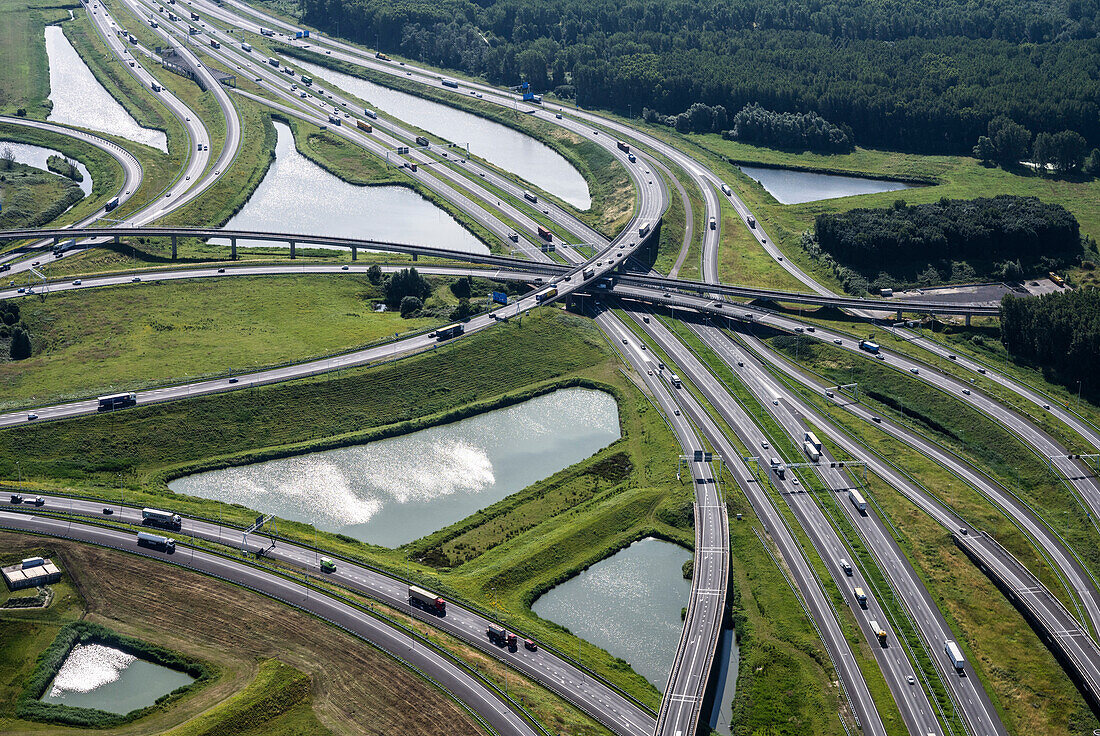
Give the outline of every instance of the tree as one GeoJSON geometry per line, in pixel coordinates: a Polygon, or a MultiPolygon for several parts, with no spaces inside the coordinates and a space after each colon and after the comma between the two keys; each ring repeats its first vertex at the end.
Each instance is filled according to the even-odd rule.
{"type": "Polygon", "coordinates": [[[413,296],[404,296],[400,302],[400,313],[403,318],[407,318],[413,316],[423,308],[423,302],[420,298],[413,296]]]}
{"type": "Polygon", "coordinates": [[[376,264],[369,266],[367,273],[367,276],[370,283],[376,286],[382,282],[383,274],[381,267],[376,264]]]}
{"type": "Polygon", "coordinates": [[[988,126],[988,133],[996,152],[996,160],[1005,166],[1015,165],[1028,154],[1031,140],[1031,132],[1025,127],[1002,115],[991,120],[988,126]]]}
{"type": "Polygon", "coordinates": [[[473,310],[468,299],[460,299],[459,303],[452,311],[450,315],[450,319],[456,322],[468,320],[473,313],[473,310]]]}
{"type": "Polygon", "coordinates": [[[1050,133],[1042,132],[1036,135],[1032,148],[1032,152],[1031,159],[1040,173],[1047,173],[1048,165],[1053,161],[1054,155],[1054,138],[1050,133]]]}
{"type": "Polygon", "coordinates": [[[469,300],[471,293],[471,284],[468,276],[467,278],[462,278],[450,285],[450,289],[456,298],[469,300]]]}
{"type": "Polygon", "coordinates": [[[385,301],[390,308],[398,308],[405,296],[414,296],[422,302],[431,294],[431,286],[429,282],[418,274],[415,268],[401,270],[394,274],[387,280],[384,288],[385,294],[385,301]]]}
{"type": "Polygon", "coordinates": [[[32,347],[29,335],[22,326],[15,328],[12,338],[9,352],[10,358],[14,361],[22,360],[30,357],[32,352],[32,347]]]}
{"type": "Polygon", "coordinates": [[[1085,173],[1094,176],[1100,175],[1100,148],[1094,148],[1091,152],[1086,160],[1083,168],[1085,173]]]}
{"type": "Polygon", "coordinates": [[[1056,169],[1062,173],[1068,173],[1079,170],[1083,166],[1085,154],[1087,150],[1087,144],[1084,138],[1075,131],[1065,130],[1053,135],[1053,159],[1056,169]]]}
{"type": "Polygon", "coordinates": [[[2,160],[4,168],[8,170],[13,168],[15,161],[15,153],[13,148],[9,145],[4,147],[2,151],[0,151],[0,160],[2,160]]]}
{"type": "Polygon", "coordinates": [[[985,164],[992,164],[996,159],[996,149],[990,137],[986,136],[980,136],[977,144],[973,150],[973,155],[985,164]]]}

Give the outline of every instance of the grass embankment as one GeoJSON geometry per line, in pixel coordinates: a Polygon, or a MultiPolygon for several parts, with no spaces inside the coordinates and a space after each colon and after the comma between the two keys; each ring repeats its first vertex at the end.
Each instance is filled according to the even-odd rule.
{"type": "Polygon", "coordinates": [[[0,213],[0,228],[38,227],[51,221],[75,203],[80,201],[84,196],[79,184],[69,179],[25,164],[13,163],[10,169],[4,169],[0,163],[0,200],[3,204],[3,209],[0,213]]]}
{"type": "MultiPolygon", "coordinates": [[[[384,295],[364,276],[301,275],[265,277],[237,277],[214,280],[167,282],[53,294],[49,299],[20,301],[21,315],[32,336],[33,357],[20,362],[0,362],[0,406],[42,403],[151,386],[158,383],[219,374],[326,355],[439,323],[440,318],[402,318],[395,312],[374,312],[374,302],[384,295]]],[[[426,307],[446,310],[455,298],[440,279],[426,307]]]]}
{"type": "Polygon", "coordinates": [[[689,206],[691,210],[693,232],[688,246],[688,254],[681,268],[681,274],[688,278],[693,266],[697,275],[699,266],[700,238],[702,231],[702,201],[694,182],[680,178],[676,169],[665,170],[662,166],[657,173],[665,182],[665,186],[670,195],[669,205],[662,218],[660,235],[657,247],[657,254],[652,268],[661,273],[668,274],[676,263],[685,241],[689,206]]]}
{"type": "Polygon", "coordinates": [[[54,221],[59,225],[78,221],[100,207],[105,200],[119,193],[124,175],[121,167],[112,156],[93,146],[67,136],[22,126],[0,123],[0,150],[6,140],[50,148],[84,164],[92,179],[92,190],[89,196],[54,221]]]}
{"type": "MultiPolygon", "coordinates": [[[[1038,197],[1044,201],[1063,205],[1079,219],[1082,234],[1100,238],[1100,180],[1062,179],[1041,176],[1027,168],[1010,170],[984,166],[974,158],[955,156],[932,156],[862,149],[849,154],[832,156],[809,153],[793,153],[724,140],[716,134],[686,137],[724,160],[799,168],[815,171],[932,182],[932,186],[921,186],[913,189],[791,205],[781,205],[757,183],[731,165],[728,169],[733,178],[728,179],[788,256],[824,283],[839,288],[831,273],[816,266],[799,246],[801,232],[812,228],[816,214],[840,212],[857,207],[889,207],[898,198],[912,204],[935,202],[942,197],[964,199],[1002,194],[1038,197]]],[[[1071,270],[1070,278],[1082,283],[1098,283],[1096,271],[1071,270]]]]}
{"type": "MultiPolygon", "coordinates": [[[[197,736],[216,733],[237,736],[324,734],[332,730],[354,734],[400,733],[435,734],[441,722],[461,734],[481,733],[465,710],[448,697],[370,646],[321,621],[266,598],[204,576],[171,567],[142,558],[82,544],[5,532],[0,533],[0,549],[20,558],[24,549],[41,549],[63,563],[67,578],[78,585],[83,601],[71,595],[65,609],[39,611],[0,612],[0,675],[0,722],[6,734],[66,733],[66,729],[18,720],[11,715],[15,700],[39,653],[47,647],[64,621],[82,617],[138,639],[155,642],[216,667],[220,676],[208,686],[124,729],[125,734],[170,733],[174,736],[197,736]]],[[[104,734],[122,733],[119,729],[103,729],[104,734]]]]}
{"type": "MultiPolygon", "coordinates": [[[[532,137],[549,146],[569,161],[585,179],[588,185],[592,202],[588,210],[582,211],[529,183],[522,184],[552,200],[607,237],[613,237],[633,215],[636,199],[635,188],[624,167],[609,153],[600,146],[558,126],[526,115],[520,115],[494,104],[472,99],[467,95],[429,87],[352,64],[338,61],[310,51],[280,46],[279,52],[391,88],[450,106],[509,127],[532,137]]],[[[516,175],[493,167],[509,178],[516,175]]]]}
{"type": "Polygon", "coordinates": [[[69,14],[63,4],[53,0],[0,0],[0,16],[5,20],[0,27],[0,67],[5,71],[0,77],[0,113],[14,115],[21,109],[31,118],[44,119],[51,108],[48,98],[49,92],[49,70],[43,35],[44,26],[69,18],[69,14]]]}

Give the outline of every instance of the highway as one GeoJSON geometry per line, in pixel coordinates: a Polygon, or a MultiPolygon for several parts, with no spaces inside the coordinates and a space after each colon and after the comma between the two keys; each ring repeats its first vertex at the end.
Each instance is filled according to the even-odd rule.
{"type": "Polygon", "coordinates": [[[503,736],[545,736],[545,732],[537,731],[471,673],[422,639],[415,639],[378,618],[315,589],[309,590],[299,583],[239,561],[181,545],[170,555],[138,547],[135,534],[129,531],[89,525],[56,518],[0,510],[0,528],[29,532],[79,541],[116,549],[203,573],[270,597],[319,617],[382,650],[430,681],[466,707],[476,718],[503,736]]]}

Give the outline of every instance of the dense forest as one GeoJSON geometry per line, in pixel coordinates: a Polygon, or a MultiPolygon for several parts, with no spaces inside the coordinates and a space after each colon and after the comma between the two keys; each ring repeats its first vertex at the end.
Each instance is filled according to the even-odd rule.
{"type": "Polygon", "coordinates": [[[1004,115],[1036,134],[1076,130],[1093,147],[1100,142],[1100,0],[1057,0],[1045,4],[1008,0],[973,3],[958,0],[866,3],[849,0],[828,3],[812,0],[486,0],[300,0],[305,21],[370,45],[508,85],[528,80],[538,89],[576,98],[578,104],[640,115],[644,106],[665,115],[677,115],[697,102],[736,111],[753,102],[777,112],[817,113],[833,124],[850,127],[859,145],[969,154],[993,118],[1004,115]]]}
{"type": "Polygon", "coordinates": [[[766,110],[755,104],[749,104],[734,116],[731,129],[723,133],[726,138],[780,148],[802,148],[818,152],[841,153],[849,152],[853,149],[852,132],[831,123],[815,113],[782,113],[766,110]]]}
{"type": "Polygon", "coordinates": [[[1033,197],[1001,196],[968,200],[942,199],[935,203],[909,206],[899,199],[892,208],[860,208],[837,214],[823,214],[816,217],[812,242],[803,242],[814,258],[828,257],[836,264],[833,269],[846,268],[863,276],[867,283],[845,284],[855,291],[914,283],[929,285],[945,280],[957,281],[993,277],[1012,280],[1077,261],[1082,253],[1078,221],[1061,205],[1044,203],[1033,197]]]}
{"type": "Polygon", "coordinates": [[[1016,298],[1009,295],[1002,300],[1002,341],[1010,353],[1044,369],[1048,376],[1072,389],[1078,389],[1078,380],[1084,395],[1093,397],[1100,396],[1100,375],[1095,371],[1100,362],[1100,291],[1089,289],[1050,294],[1035,298],[1016,298]]]}

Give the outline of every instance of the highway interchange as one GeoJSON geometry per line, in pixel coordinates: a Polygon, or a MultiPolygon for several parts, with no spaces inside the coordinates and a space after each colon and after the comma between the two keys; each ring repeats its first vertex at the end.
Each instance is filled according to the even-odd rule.
{"type": "MultiPolygon", "coordinates": [[[[1080,622],[1025,567],[981,534],[962,534],[970,526],[933,497],[818,414],[806,401],[775,378],[779,374],[820,394],[828,389],[781,359],[749,333],[740,344],[716,326],[721,320],[802,333],[805,323],[759,307],[727,301],[718,294],[745,295],[717,282],[717,259],[722,229],[703,229],[703,284],[689,284],[646,274],[620,277],[603,296],[593,288],[645,244],[639,225],[659,222],[669,195],[651,160],[627,161],[608,131],[668,159],[696,182],[705,197],[704,221],[720,216],[719,197],[726,197],[744,223],[752,212],[712,171],[680,150],[644,132],[590,112],[547,105],[525,111],[602,144],[631,174],[639,197],[635,218],[610,241],[555,204],[542,202],[530,213],[479,185],[481,180],[522,201],[522,188],[474,159],[441,159],[439,148],[415,151],[409,156],[422,164],[411,176],[459,207],[506,244],[517,225],[516,249],[553,276],[511,305],[469,321],[467,334],[490,328],[501,318],[537,307],[536,296],[553,286],[562,300],[574,292],[621,300],[628,323],[588,297],[592,316],[662,410],[686,455],[706,443],[722,456],[788,568],[834,664],[856,721],[866,733],[886,733],[827,591],[760,479],[766,475],[814,547],[835,585],[847,598],[856,622],[882,670],[910,734],[945,733],[944,704],[930,697],[929,677],[940,678],[968,734],[1007,733],[978,677],[960,677],[943,657],[943,642],[955,635],[873,507],[860,514],[844,498],[855,476],[824,464],[779,478],[768,472],[763,430],[707,365],[657,317],[652,305],[680,308],[692,332],[717,355],[798,446],[808,421],[943,525],[977,561],[996,570],[1005,585],[1031,600],[1039,629],[1061,635],[1085,681],[1100,672],[1100,657],[1089,630],[1100,624],[1096,582],[1052,527],[982,473],[931,441],[869,412],[863,404],[836,401],[862,420],[871,422],[950,470],[990,499],[1029,534],[1075,596],[1080,622]],[[889,582],[889,590],[876,590],[859,564],[849,575],[838,560],[857,558],[828,513],[805,489],[811,475],[835,500],[889,582]],[[922,670],[892,629],[881,648],[868,622],[897,620],[887,609],[886,598],[896,599],[935,670],[922,670]],[[598,251],[591,259],[562,243],[557,251],[567,264],[556,264],[539,248],[536,231],[541,217],[598,251]],[[735,432],[737,447],[690,392],[673,387],[668,377],[673,366],[735,432]],[[671,362],[667,369],[654,371],[640,335],[658,346],[671,362]],[[744,448],[763,455],[759,473],[740,461],[744,448]],[[852,595],[855,586],[871,592],[864,611],[852,595]]],[[[721,624],[729,566],[728,527],[719,481],[708,463],[690,463],[696,491],[696,572],[684,631],[659,714],[655,715],[543,647],[535,658],[494,651],[512,666],[535,677],[619,734],[694,734],[721,624]]],[[[288,115],[324,125],[331,109],[360,115],[357,103],[329,87],[325,100],[304,99],[291,88],[295,79],[243,51],[221,28],[231,26],[258,33],[261,25],[287,34],[294,28],[233,0],[221,6],[196,0],[192,6],[221,31],[222,48],[201,47],[216,65],[255,76],[265,94],[236,92],[288,115]]],[[[173,190],[125,216],[121,230],[148,224],[202,195],[235,158],[240,144],[240,123],[228,91],[215,82],[193,48],[176,43],[217,98],[228,133],[215,161],[209,158],[209,136],[201,118],[165,90],[157,93],[189,135],[189,155],[173,190]]],[[[1036,422],[954,375],[902,354],[885,351],[885,363],[906,378],[949,393],[1007,427],[1050,463],[1095,516],[1100,510],[1100,483],[1036,422]]],[[[432,349],[438,341],[425,334],[324,359],[241,376],[160,388],[139,394],[139,404],[279,382],[432,349]]],[[[528,733],[532,727],[479,685],[448,669],[419,641],[417,667],[428,672],[501,733],[528,733]]],[[[1100,448],[1100,431],[1035,391],[963,356],[954,357],[958,369],[988,377],[1100,448]]],[[[141,274],[141,281],[283,273],[363,273],[367,267],[305,265],[177,269],[141,274]]],[[[325,38],[311,38],[308,45],[337,59],[436,87],[440,75],[414,66],[386,63],[357,48],[325,38]]],[[[329,129],[382,159],[415,136],[397,123],[372,119],[375,131],[369,135],[350,125],[329,129]]],[[[349,567],[341,581],[378,599],[401,600],[400,586],[379,573],[349,567]]],[[[35,122],[80,138],[111,153],[125,170],[124,200],[140,186],[142,172],[133,157],[89,133],[35,122]]],[[[486,649],[480,615],[456,606],[437,625],[486,649]]],[[[765,251],[820,298],[838,298],[783,257],[761,226],[749,229],[765,251]]],[[[424,272],[452,275],[470,273],[533,282],[531,269],[425,266],[424,272]]],[[[131,54],[102,4],[89,14],[114,53],[122,60],[131,54]]],[[[95,400],[34,409],[39,421],[95,413],[95,400]]],[[[518,105],[511,93],[464,80],[460,89],[510,109],[518,105]]],[[[131,275],[119,275],[48,286],[53,291],[135,283],[131,275]]],[[[813,336],[870,360],[852,337],[818,327],[813,336]]],[[[82,539],[129,548],[123,532],[81,527],[82,539]]],[[[4,522],[55,534],[59,522],[4,513],[4,522]]],[[[292,564],[309,567],[312,552],[281,542],[273,552],[292,564]]],[[[187,20],[172,24],[161,13],[158,33],[168,42],[187,35],[187,20]]],[[[218,561],[217,574],[260,575],[254,569],[218,561]]],[[[126,0],[135,16],[156,15],[157,3],[126,0]]],[[[148,89],[154,77],[140,63],[127,69],[148,89]]],[[[209,539],[209,523],[187,520],[186,532],[209,539]]],[[[914,335],[913,343],[946,359],[946,348],[914,335]]],[[[0,416],[0,427],[27,423],[27,411],[0,416]]],[[[842,307],[882,309],[883,303],[843,300],[842,307]]],[[[11,260],[13,274],[30,268],[31,257],[11,260]]],[[[73,500],[77,512],[95,516],[94,504],[73,500]]],[[[7,288],[0,298],[20,296],[7,288]]],[[[81,241],[80,250],[101,240],[81,241]]]]}

